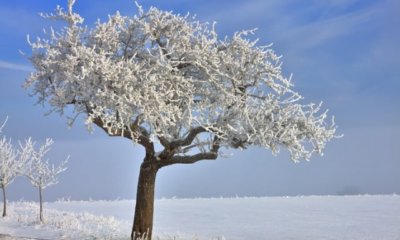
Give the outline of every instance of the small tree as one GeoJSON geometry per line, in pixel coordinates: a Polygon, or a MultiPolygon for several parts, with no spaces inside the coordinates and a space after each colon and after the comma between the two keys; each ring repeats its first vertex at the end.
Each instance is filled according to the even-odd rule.
{"type": "Polygon", "coordinates": [[[58,183],[57,175],[67,169],[65,166],[67,162],[68,157],[56,167],[54,164],[50,165],[49,160],[44,158],[50,149],[52,144],[54,143],[52,139],[46,139],[45,143],[37,149],[35,149],[35,143],[30,138],[26,140],[24,145],[21,144],[21,150],[24,154],[25,162],[24,164],[23,175],[27,177],[30,181],[33,186],[38,188],[39,192],[39,200],[40,204],[39,217],[40,222],[44,222],[42,202],[43,202],[42,191],[46,188],[50,186],[58,183]]]}
{"type": "Polygon", "coordinates": [[[58,19],[67,23],[59,32],[49,31],[49,38],[30,43],[33,52],[30,58],[35,70],[26,81],[25,87],[30,87],[40,103],[48,102],[52,110],[62,114],[66,111],[75,113],[69,116],[71,125],[79,114],[84,114],[89,131],[94,124],[111,136],[122,136],[144,146],[146,153],[140,169],[131,239],[151,239],[153,223],[153,206],[156,175],[159,169],[174,164],[189,164],[204,160],[216,160],[222,147],[243,149],[251,145],[271,149],[273,153],[278,153],[281,146],[289,150],[294,161],[304,158],[308,159],[314,153],[322,154],[325,144],[335,136],[336,124],[326,124],[327,112],[319,113],[320,105],[299,103],[302,97],[294,91],[291,81],[282,75],[280,59],[269,46],[259,46],[245,37],[254,31],[243,31],[234,34],[232,38],[220,39],[214,29],[187,16],[180,16],[151,7],[146,13],[140,6],[138,15],[131,17],[121,16],[118,12],[103,23],[98,21],[93,29],[83,26],[83,18],[72,10],[75,0],[69,0],[67,12],[58,6],[56,13],[42,16],[52,19],[58,19]],[[163,148],[159,153],[154,150],[155,142],[160,143],[163,148]]]}
{"type": "Polygon", "coordinates": [[[6,187],[11,183],[12,183],[16,176],[18,175],[20,166],[17,157],[17,152],[13,146],[11,140],[7,140],[4,136],[0,141],[0,188],[2,188],[3,196],[3,211],[2,215],[3,217],[7,216],[7,211],[6,204],[7,206],[6,187]]]}

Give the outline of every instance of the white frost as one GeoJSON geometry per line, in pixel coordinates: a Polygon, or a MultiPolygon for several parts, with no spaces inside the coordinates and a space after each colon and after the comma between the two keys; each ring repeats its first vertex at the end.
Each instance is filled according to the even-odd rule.
{"type": "MultiPolygon", "coordinates": [[[[327,112],[320,113],[320,105],[300,103],[302,96],[294,91],[291,77],[287,78],[282,73],[280,57],[275,54],[270,45],[260,46],[246,37],[254,34],[254,30],[237,32],[230,38],[220,39],[210,24],[197,21],[189,15],[181,16],[152,7],[146,12],[139,6],[138,16],[123,16],[118,12],[110,16],[107,22],[97,22],[93,29],[82,25],[84,19],[72,10],[73,1],[69,1],[68,12],[58,7],[54,14],[42,15],[47,18],[66,21],[66,26],[58,31],[51,30],[47,38],[31,42],[32,52],[30,60],[35,69],[24,85],[31,88],[40,103],[48,102],[53,111],[63,114],[69,104],[75,109],[69,117],[71,125],[79,114],[86,115],[86,123],[90,129],[94,123],[107,130],[110,135],[129,133],[135,142],[147,131],[146,137],[168,143],[185,138],[194,128],[201,127],[206,129],[205,144],[198,142],[188,148],[203,152],[210,138],[218,148],[213,148],[214,154],[220,147],[243,148],[253,145],[269,148],[276,154],[282,146],[289,150],[293,160],[308,159],[314,153],[322,154],[325,144],[335,136],[336,125],[326,123],[327,112]]],[[[186,154],[175,149],[175,154],[186,154]]]]}
{"type": "MultiPolygon", "coordinates": [[[[400,196],[396,195],[380,196],[325,196],[291,197],[237,198],[191,199],[168,199],[156,200],[156,208],[154,236],[155,240],[206,240],[281,239],[314,240],[326,239],[337,240],[349,239],[358,240],[397,240],[400,235],[400,196]]],[[[48,222],[39,225],[36,215],[38,205],[33,203],[15,202],[10,203],[10,217],[0,218],[0,233],[48,239],[129,239],[128,235],[134,210],[134,206],[131,200],[120,200],[118,201],[68,201],[45,203],[45,214],[48,222]]]]}

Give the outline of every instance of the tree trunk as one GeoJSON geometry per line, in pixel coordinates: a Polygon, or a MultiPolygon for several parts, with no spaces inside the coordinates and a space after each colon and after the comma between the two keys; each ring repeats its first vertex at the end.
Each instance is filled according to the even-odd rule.
{"type": "Polygon", "coordinates": [[[2,217],[3,217],[7,216],[6,207],[6,194],[5,187],[4,185],[0,186],[2,187],[3,195],[3,212],[2,217]]]}
{"type": "Polygon", "coordinates": [[[39,219],[42,224],[44,222],[43,215],[42,199],[42,188],[43,187],[39,186],[39,198],[40,206],[39,219]]]}
{"type": "Polygon", "coordinates": [[[137,188],[136,203],[134,220],[131,237],[132,240],[151,240],[152,235],[153,221],[154,198],[156,175],[159,168],[156,164],[150,162],[145,160],[141,165],[140,170],[139,179],[137,188]]]}

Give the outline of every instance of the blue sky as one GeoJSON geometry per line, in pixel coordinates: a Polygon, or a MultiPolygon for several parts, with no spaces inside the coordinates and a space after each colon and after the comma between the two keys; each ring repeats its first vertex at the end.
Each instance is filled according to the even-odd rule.
{"type": "MultiPolygon", "coordinates": [[[[205,1],[182,0],[162,1],[144,1],[138,1],[146,8],[152,5],[164,10],[171,10],[180,14],[194,13],[200,21],[217,22],[217,30],[221,37],[242,29],[258,28],[257,35],[262,45],[271,43],[278,54],[283,55],[283,69],[288,74],[293,73],[293,81],[298,91],[305,97],[305,102],[315,102],[324,101],[324,105],[336,118],[339,129],[345,136],[328,144],[324,157],[313,157],[310,162],[292,163],[284,151],[276,158],[267,150],[252,148],[246,151],[230,151],[233,157],[187,166],[174,166],[160,170],[157,182],[157,197],[261,196],[269,195],[335,194],[346,188],[351,188],[363,193],[400,193],[400,78],[400,48],[398,44],[400,40],[400,2],[393,0],[381,1],[355,0],[297,1],[293,0],[205,1]]],[[[96,198],[101,199],[134,198],[138,167],[145,152],[125,139],[109,138],[99,130],[91,134],[86,131],[82,122],[78,122],[73,128],[68,129],[65,118],[56,115],[44,116],[46,109],[41,106],[34,106],[35,99],[28,96],[29,91],[20,88],[31,68],[29,63],[18,51],[30,53],[26,38],[27,33],[32,37],[42,35],[42,28],[58,24],[41,19],[37,13],[52,11],[57,4],[65,6],[67,1],[1,1],[0,9],[0,119],[10,118],[3,132],[15,141],[31,136],[39,142],[51,136],[57,141],[49,157],[56,162],[70,153],[69,170],[62,174],[60,184],[46,189],[46,196],[49,201],[63,196],[78,199],[96,198]]],[[[106,1],[92,0],[77,0],[75,10],[83,16],[90,27],[97,18],[104,19],[118,9],[122,14],[131,15],[137,12],[135,6],[131,0],[106,1]]],[[[27,180],[19,178],[9,189],[11,199],[36,199],[36,193],[27,180]]]]}

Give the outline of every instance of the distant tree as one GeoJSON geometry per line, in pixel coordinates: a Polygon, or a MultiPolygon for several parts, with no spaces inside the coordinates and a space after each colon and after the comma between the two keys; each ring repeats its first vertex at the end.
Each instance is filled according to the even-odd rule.
{"type": "Polygon", "coordinates": [[[6,187],[11,183],[12,183],[16,176],[18,175],[20,166],[17,157],[17,152],[10,140],[3,137],[0,141],[0,188],[2,188],[3,196],[3,211],[2,215],[3,217],[7,216],[7,209],[6,204],[7,206],[6,187]]]}
{"type": "Polygon", "coordinates": [[[156,174],[160,168],[175,164],[189,164],[204,160],[216,160],[222,147],[243,149],[252,145],[270,149],[276,155],[282,146],[289,151],[293,160],[308,159],[314,153],[322,154],[325,144],[335,136],[336,125],[326,123],[327,112],[320,113],[320,104],[300,104],[302,97],[294,90],[290,80],[282,75],[280,59],[269,46],[260,46],[247,38],[253,31],[243,31],[235,33],[232,38],[219,39],[213,26],[196,21],[190,16],[182,16],[152,8],[146,12],[138,5],[138,15],[130,17],[115,13],[104,23],[99,20],[92,29],[83,24],[83,18],[72,10],[75,0],[69,0],[67,12],[59,7],[54,14],[43,14],[45,18],[63,20],[67,25],[58,31],[49,30],[48,39],[28,40],[32,48],[31,62],[35,69],[25,83],[25,87],[31,88],[39,103],[48,103],[53,112],[67,113],[70,125],[82,113],[89,130],[95,125],[111,136],[121,136],[145,147],[145,156],[140,169],[131,239],[151,239],[153,223],[153,205],[156,174]],[[160,143],[163,148],[159,153],[154,150],[155,143],[160,143]]]}
{"type": "Polygon", "coordinates": [[[42,191],[46,188],[50,186],[58,183],[57,175],[67,169],[65,166],[67,162],[68,157],[56,167],[54,164],[50,165],[49,160],[45,158],[50,149],[52,144],[54,143],[52,139],[46,139],[45,143],[37,149],[35,147],[35,143],[30,138],[25,141],[25,143],[21,145],[21,152],[25,154],[23,158],[25,159],[23,170],[23,175],[27,177],[30,181],[33,186],[38,188],[39,192],[39,200],[40,204],[39,217],[40,222],[44,222],[42,202],[43,202],[42,191]]]}
{"type": "Polygon", "coordinates": [[[344,195],[342,196],[349,195],[360,195],[362,193],[360,189],[361,188],[359,188],[355,186],[344,186],[341,190],[336,193],[338,195],[344,195]]]}

